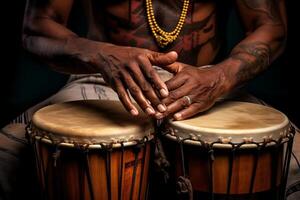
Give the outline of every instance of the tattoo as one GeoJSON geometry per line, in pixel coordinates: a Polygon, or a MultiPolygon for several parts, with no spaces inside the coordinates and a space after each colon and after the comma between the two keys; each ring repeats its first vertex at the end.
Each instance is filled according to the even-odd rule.
{"type": "Polygon", "coordinates": [[[262,71],[265,70],[270,63],[271,51],[271,49],[269,45],[265,43],[261,42],[256,42],[252,43],[238,45],[232,52],[231,55],[232,58],[240,61],[241,63],[239,67],[240,68],[238,72],[236,77],[239,82],[243,82],[252,78],[257,74],[262,71]]]}
{"type": "MultiPolygon", "coordinates": [[[[180,52],[179,61],[193,65],[197,65],[197,58],[201,53],[205,53],[207,58],[207,52],[201,52],[201,48],[205,45],[211,46],[212,51],[218,51],[220,45],[217,40],[218,38],[216,34],[216,9],[212,10],[207,16],[201,19],[193,19],[193,13],[188,14],[185,25],[184,26],[176,41],[166,49],[159,49],[149,28],[145,11],[145,6],[142,1],[133,0],[129,0],[128,9],[126,12],[130,12],[130,17],[124,17],[118,16],[109,12],[106,13],[106,29],[109,37],[114,43],[119,45],[134,46],[142,48],[145,48],[156,51],[164,51],[173,50],[180,52]]],[[[171,31],[176,26],[178,17],[181,11],[182,2],[170,0],[170,3],[174,4],[174,8],[170,8],[160,1],[155,1],[154,6],[157,23],[165,30],[171,31]]],[[[199,4],[198,7],[202,5],[203,4],[199,4]]],[[[197,10],[193,11],[197,13],[197,10]]]]}
{"type": "MultiPolygon", "coordinates": [[[[216,23],[215,19],[216,15],[216,11],[214,9],[211,13],[202,20],[186,23],[180,35],[176,41],[172,45],[172,49],[180,53],[178,58],[183,62],[192,65],[198,66],[203,65],[202,59],[199,60],[198,58],[202,58],[207,59],[207,53],[204,57],[202,53],[206,53],[201,49],[205,46],[210,46],[212,51],[211,54],[218,50],[220,44],[217,36],[216,29],[216,23]]],[[[204,61],[205,65],[207,63],[204,61]]]]}
{"type": "Polygon", "coordinates": [[[278,21],[280,17],[279,16],[278,7],[276,1],[277,0],[242,0],[242,1],[247,8],[260,12],[261,12],[267,15],[270,19],[274,21],[278,21]]]}
{"type": "Polygon", "coordinates": [[[156,45],[154,40],[149,39],[149,31],[144,8],[143,1],[137,1],[129,0],[128,10],[124,9],[124,12],[128,12],[128,18],[121,17],[113,14],[107,11],[106,14],[106,21],[107,19],[106,27],[109,36],[112,41],[117,44],[122,45],[130,46],[134,46],[142,48],[155,49],[156,45]]]}

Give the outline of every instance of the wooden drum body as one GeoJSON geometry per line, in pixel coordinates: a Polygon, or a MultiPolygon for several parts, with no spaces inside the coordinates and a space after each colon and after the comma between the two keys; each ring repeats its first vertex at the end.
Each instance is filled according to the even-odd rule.
{"type": "Polygon", "coordinates": [[[153,127],[151,122],[144,116],[137,118],[132,117],[125,111],[120,103],[108,101],[77,101],[53,105],[44,108],[35,113],[31,125],[28,129],[28,134],[35,151],[38,174],[42,189],[43,199],[57,200],[61,199],[84,200],[97,199],[101,200],[112,199],[145,199],[147,195],[149,163],[151,148],[152,146],[150,141],[153,137],[153,127]]]}
{"type": "Polygon", "coordinates": [[[176,183],[179,195],[188,195],[194,199],[234,199],[238,200],[247,199],[284,199],[286,183],[294,133],[291,128],[287,117],[275,109],[255,104],[239,102],[224,102],[217,105],[213,108],[200,116],[188,120],[175,122],[171,121],[165,126],[163,141],[167,157],[171,163],[172,183],[176,183]],[[189,184],[191,184],[193,191],[188,194],[184,194],[187,190],[189,184]]]}

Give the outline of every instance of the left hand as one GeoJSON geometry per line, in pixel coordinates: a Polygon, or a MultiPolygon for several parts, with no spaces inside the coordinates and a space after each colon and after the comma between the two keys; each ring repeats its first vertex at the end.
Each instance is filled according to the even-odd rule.
{"type": "Polygon", "coordinates": [[[172,115],[175,120],[182,120],[190,117],[198,113],[206,110],[213,106],[217,99],[226,92],[226,78],[224,74],[223,69],[217,66],[212,66],[199,68],[181,63],[177,62],[171,65],[163,67],[162,68],[174,74],[174,77],[167,81],[166,82],[169,91],[169,96],[163,99],[162,101],[167,107],[167,111],[163,113],[156,113],[156,118],[160,119],[172,115]]]}

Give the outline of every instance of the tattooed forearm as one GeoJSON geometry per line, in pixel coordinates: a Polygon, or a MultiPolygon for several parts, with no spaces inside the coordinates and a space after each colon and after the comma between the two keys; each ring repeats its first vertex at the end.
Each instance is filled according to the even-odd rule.
{"type": "Polygon", "coordinates": [[[270,46],[268,44],[261,42],[256,42],[254,43],[242,44],[235,47],[231,54],[231,58],[240,61],[239,69],[237,75],[236,73],[236,78],[238,82],[244,82],[252,78],[259,73],[267,68],[268,65],[270,64],[271,50],[270,46]]]}
{"type": "Polygon", "coordinates": [[[223,69],[228,81],[227,84],[228,91],[239,86],[249,80],[253,78],[266,69],[282,52],[285,46],[286,34],[284,25],[278,8],[280,0],[236,0],[242,21],[243,21],[246,33],[246,37],[233,49],[228,59],[225,60],[218,65],[223,69]]]}
{"type": "Polygon", "coordinates": [[[277,4],[275,1],[276,0],[242,0],[242,1],[247,8],[263,13],[267,15],[270,19],[274,21],[278,21],[280,17],[279,18],[279,14],[277,4]]]}

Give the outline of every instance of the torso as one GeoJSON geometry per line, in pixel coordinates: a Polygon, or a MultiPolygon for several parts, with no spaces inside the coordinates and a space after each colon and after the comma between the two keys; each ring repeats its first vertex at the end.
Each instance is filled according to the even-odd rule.
{"type": "MultiPolygon", "coordinates": [[[[118,45],[129,46],[133,46],[150,49],[156,51],[165,51],[174,50],[179,53],[179,61],[193,65],[198,66],[209,64],[213,61],[217,54],[220,46],[219,37],[216,30],[217,26],[216,3],[211,0],[190,0],[190,4],[185,23],[176,41],[164,49],[160,49],[155,40],[150,30],[147,20],[145,0],[106,0],[106,4],[98,0],[91,0],[91,6],[93,9],[93,17],[89,17],[90,25],[89,32],[96,32],[95,29],[101,30],[102,38],[106,38],[110,42],[118,45]]],[[[183,5],[183,0],[153,0],[154,11],[156,20],[162,29],[167,31],[171,31],[176,27],[183,5]]]]}

